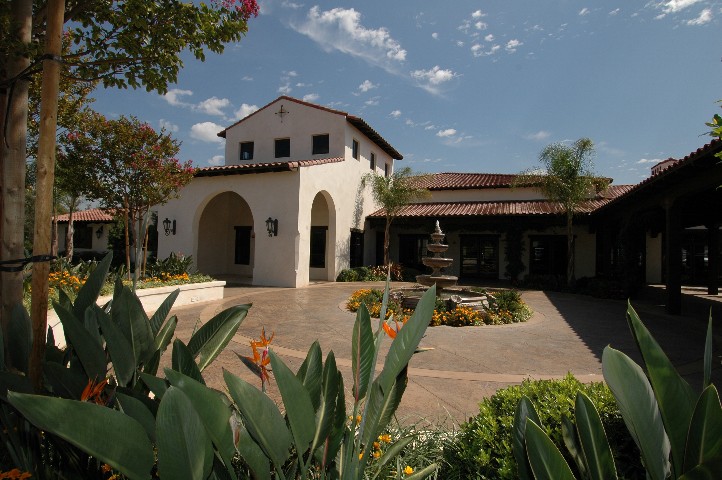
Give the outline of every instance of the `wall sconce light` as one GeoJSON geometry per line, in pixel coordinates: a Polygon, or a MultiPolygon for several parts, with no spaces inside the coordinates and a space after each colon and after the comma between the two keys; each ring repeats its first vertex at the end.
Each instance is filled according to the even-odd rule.
{"type": "Polygon", "coordinates": [[[170,235],[172,233],[174,236],[176,233],[176,222],[175,218],[172,222],[166,216],[166,219],[162,222],[164,230],[166,236],[170,235]]]}
{"type": "Polygon", "coordinates": [[[97,230],[95,233],[97,239],[99,239],[102,237],[104,229],[104,227],[102,224],[97,230]]]}
{"type": "Polygon", "coordinates": [[[278,219],[273,219],[270,217],[265,221],[268,234],[269,237],[273,236],[277,236],[278,232],[278,219]]]}

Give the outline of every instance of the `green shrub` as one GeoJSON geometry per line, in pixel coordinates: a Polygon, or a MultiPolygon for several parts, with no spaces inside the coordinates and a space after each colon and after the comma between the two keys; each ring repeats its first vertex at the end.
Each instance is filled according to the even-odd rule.
{"type": "Polygon", "coordinates": [[[521,397],[528,396],[536,407],[541,420],[557,447],[566,452],[561,434],[561,418],[562,414],[572,417],[576,393],[581,390],[592,399],[599,413],[608,436],[621,478],[644,478],[637,447],[629,436],[613,396],[608,388],[602,383],[583,384],[569,374],[561,380],[526,380],[520,385],[502,389],[480,403],[480,413],[462,425],[459,435],[445,449],[445,463],[439,477],[449,479],[517,479],[516,463],[512,451],[512,432],[515,410],[521,397]]]}
{"type": "Polygon", "coordinates": [[[343,269],[338,275],[335,282],[354,282],[359,280],[358,274],[355,269],[343,269]]]}
{"type": "Polygon", "coordinates": [[[172,252],[165,260],[158,260],[148,264],[146,274],[150,277],[156,277],[160,278],[164,276],[174,276],[191,273],[190,268],[193,261],[192,256],[186,256],[182,254],[177,254],[172,252]]]}

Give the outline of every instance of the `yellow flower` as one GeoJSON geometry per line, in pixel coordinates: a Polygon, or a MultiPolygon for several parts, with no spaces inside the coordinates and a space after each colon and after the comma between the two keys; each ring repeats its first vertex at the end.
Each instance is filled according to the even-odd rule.
{"type": "Polygon", "coordinates": [[[375,458],[379,458],[381,455],[381,451],[377,450],[373,452],[373,457],[375,458]]]}
{"type": "Polygon", "coordinates": [[[407,465],[404,470],[404,473],[407,475],[411,475],[414,471],[414,469],[410,466],[407,465]]]}
{"type": "Polygon", "coordinates": [[[379,442],[373,442],[373,446],[376,450],[380,449],[380,445],[379,442]]]}

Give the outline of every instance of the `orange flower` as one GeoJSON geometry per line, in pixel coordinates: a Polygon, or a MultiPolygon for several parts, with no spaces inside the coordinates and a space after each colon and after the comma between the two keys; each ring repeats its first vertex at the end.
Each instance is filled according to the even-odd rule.
{"type": "Polygon", "coordinates": [[[103,397],[104,390],[108,383],[108,379],[107,378],[102,381],[96,384],[95,380],[90,379],[88,382],[81,395],[81,401],[86,401],[95,403],[99,405],[107,405],[107,397],[105,400],[103,397]]]}
{"type": "MultiPolygon", "coordinates": [[[[383,322],[382,326],[387,335],[391,338],[394,339],[400,330],[401,326],[400,328],[399,322],[394,319],[395,329],[392,329],[388,322],[383,322]]],[[[405,324],[408,318],[409,317],[403,317],[401,325],[405,324]]]]}
{"type": "Polygon", "coordinates": [[[270,376],[267,368],[270,363],[269,346],[274,337],[275,333],[271,334],[270,338],[267,338],[265,332],[265,328],[262,328],[262,332],[258,341],[252,340],[250,343],[252,349],[253,355],[252,357],[242,356],[242,359],[249,360],[244,362],[261,380],[262,384],[262,388],[265,392],[265,382],[270,380],[270,376]]]}

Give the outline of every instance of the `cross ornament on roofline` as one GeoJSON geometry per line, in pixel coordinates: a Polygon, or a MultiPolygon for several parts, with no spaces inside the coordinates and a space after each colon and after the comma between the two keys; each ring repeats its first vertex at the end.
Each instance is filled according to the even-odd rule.
{"type": "Polygon", "coordinates": [[[286,115],[290,113],[288,110],[284,110],[284,107],[282,103],[280,110],[274,114],[279,116],[281,120],[281,123],[283,123],[283,116],[286,115]]]}

